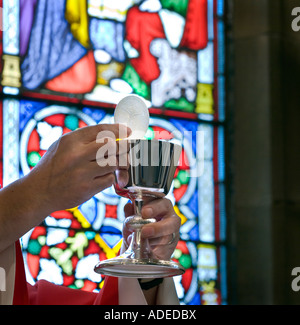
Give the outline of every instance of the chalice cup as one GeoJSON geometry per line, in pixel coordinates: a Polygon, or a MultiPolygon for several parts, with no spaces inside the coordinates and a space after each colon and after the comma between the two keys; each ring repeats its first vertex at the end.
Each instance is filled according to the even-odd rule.
{"type": "Polygon", "coordinates": [[[95,267],[95,272],[106,275],[118,277],[141,278],[155,278],[170,277],[183,274],[186,270],[179,264],[171,260],[162,260],[157,258],[151,250],[148,240],[141,237],[141,231],[143,226],[147,224],[156,222],[155,218],[147,219],[142,218],[141,211],[143,204],[152,198],[161,198],[169,193],[182,149],[180,145],[174,143],[161,140],[157,140],[136,139],[134,140],[128,140],[130,145],[129,156],[129,180],[127,185],[123,188],[115,185],[116,194],[130,199],[134,205],[134,215],[125,219],[124,224],[128,229],[132,231],[132,237],[131,242],[127,250],[122,254],[116,257],[99,262],[95,267]]]}

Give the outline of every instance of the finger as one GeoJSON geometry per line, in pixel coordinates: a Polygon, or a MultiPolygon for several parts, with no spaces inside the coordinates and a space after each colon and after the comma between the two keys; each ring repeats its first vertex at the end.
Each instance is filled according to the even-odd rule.
{"type": "Polygon", "coordinates": [[[149,238],[149,242],[150,246],[169,246],[173,245],[178,242],[180,235],[179,237],[179,233],[174,233],[163,236],[156,238],[149,238]]]}
{"type": "Polygon", "coordinates": [[[100,124],[99,127],[99,131],[96,137],[96,141],[101,141],[101,138],[109,137],[114,139],[116,140],[120,140],[125,139],[129,137],[131,133],[131,129],[126,126],[122,124],[100,124]]]}
{"type": "Polygon", "coordinates": [[[82,168],[85,169],[85,174],[87,178],[92,179],[99,177],[104,176],[111,173],[114,173],[117,169],[118,168],[116,160],[111,157],[107,159],[100,162],[96,161],[89,162],[83,165],[82,168]]]}
{"type": "MultiPolygon", "coordinates": [[[[95,160],[100,157],[106,157],[114,155],[117,156],[125,156],[128,152],[130,148],[129,142],[125,140],[116,141],[116,139],[107,137],[108,138],[102,138],[101,141],[99,140],[90,143],[85,145],[84,150],[83,148],[82,153],[86,158],[87,160],[91,161],[95,160]]],[[[126,163],[127,165],[127,160],[126,163]]]]}
{"type": "Polygon", "coordinates": [[[113,156],[105,157],[101,159],[97,159],[97,161],[92,161],[88,163],[88,169],[92,176],[94,177],[98,176],[102,176],[108,173],[115,172],[116,172],[116,180],[120,187],[122,187],[122,188],[126,186],[129,180],[129,176],[128,169],[129,165],[128,163],[127,154],[117,157],[113,156]]]}
{"type": "Polygon", "coordinates": [[[129,163],[129,156],[127,152],[126,153],[120,154],[117,156],[118,164],[118,169],[123,169],[128,170],[130,164],[129,163]]]}
{"type": "Polygon", "coordinates": [[[95,177],[93,181],[91,182],[92,190],[94,193],[95,194],[111,186],[112,186],[115,181],[115,177],[114,173],[110,173],[103,176],[101,176],[95,177]]]}
{"type": "Polygon", "coordinates": [[[85,127],[77,130],[76,131],[82,142],[87,143],[95,141],[97,138],[101,138],[102,136],[107,137],[109,137],[117,139],[124,139],[130,136],[131,132],[131,129],[124,125],[120,124],[99,124],[97,125],[85,127]]]}
{"type": "MultiPolygon", "coordinates": [[[[108,139],[108,143],[100,148],[98,150],[96,154],[96,160],[99,165],[100,166],[104,166],[103,165],[112,163],[117,166],[121,169],[128,169],[129,165],[128,153],[127,153],[126,149],[118,149],[121,150],[125,150],[125,152],[119,153],[117,148],[118,146],[116,142],[111,139],[108,139]]],[[[90,160],[94,162],[94,159],[90,160]]]]}
{"type": "Polygon", "coordinates": [[[126,140],[118,140],[111,137],[103,137],[105,138],[100,138],[95,141],[97,145],[93,146],[90,146],[92,151],[96,149],[98,152],[100,148],[101,150],[105,156],[116,155],[123,155],[128,153],[130,148],[130,143],[126,140]]]}
{"type": "Polygon", "coordinates": [[[175,214],[172,203],[169,199],[163,198],[164,199],[159,199],[153,200],[144,205],[144,206],[142,210],[142,216],[146,218],[154,218],[159,221],[162,217],[166,217],[175,214]]]}
{"type": "Polygon", "coordinates": [[[172,233],[178,234],[179,232],[181,221],[180,223],[180,218],[175,214],[169,217],[148,225],[145,225],[142,229],[142,236],[145,238],[157,238],[167,236],[170,240],[170,235],[172,235],[172,233]]]}

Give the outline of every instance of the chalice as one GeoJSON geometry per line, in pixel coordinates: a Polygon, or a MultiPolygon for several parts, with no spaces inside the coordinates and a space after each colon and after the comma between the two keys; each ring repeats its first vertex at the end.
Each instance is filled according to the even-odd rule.
{"type": "Polygon", "coordinates": [[[162,260],[156,257],[152,251],[148,239],[142,238],[141,233],[142,227],[147,224],[156,222],[155,218],[145,219],[142,216],[141,211],[145,202],[154,198],[161,198],[169,193],[182,149],[180,145],[172,142],[161,140],[133,139],[128,139],[129,145],[129,180],[126,186],[122,188],[116,184],[115,189],[117,194],[130,199],[134,206],[134,214],[125,219],[124,224],[132,233],[132,238],[129,246],[126,251],[117,257],[101,261],[94,268],[95,272],[105,275],[119,277],[142,278],[155,278],[170,277],[183,274],[185,270],[180,264],[171,260],[162,260]]]}

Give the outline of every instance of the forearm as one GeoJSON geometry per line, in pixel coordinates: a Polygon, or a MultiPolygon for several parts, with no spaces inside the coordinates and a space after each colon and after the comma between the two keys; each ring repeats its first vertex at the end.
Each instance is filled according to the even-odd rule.
{"type": "MultiPolygon", "coordinates": [[[[101,145],[95,141],[100,132],[105,131],[109,131],[114,135],[112,139],[118,139],[120,134],[129,134],[129,130],[124,126],[114,125],[106,125],[102,124],[89,127],[82,128],[64,135],[50,146],[46,153],[30,173],[19,180],[0,190],[0,251],[3,250],[32,228],[40,223],[48,215],[54,211],[72,208],[79,205],[88,200],[97,193],[111,186],[115,180],[114,172],[117,166],[108,166],[100,167],[95,159],[98,151],[101,145]]],[[[118,149],[118,154],[126,154],[118,149]]],[[[110,143],[116,143],[111,140],[110,143]]]]}
{"type": "Polygon", "coordinates": [[[17,240],[28,231],[43,221],[50,211],[48,211],[46,205],[43,204],[43,192],[39,188],[35,188],[39,186],[34,181],[34,176],[30,179],[28,175],[0,190],[0,252],[2,251],[17,240]]]}

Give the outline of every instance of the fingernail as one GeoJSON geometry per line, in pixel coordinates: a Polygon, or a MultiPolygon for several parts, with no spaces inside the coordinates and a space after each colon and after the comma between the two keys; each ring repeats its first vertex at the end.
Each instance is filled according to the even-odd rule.
{"type": "Polygon", "coordinates": [[[131,128],[127,127],[127,130],[128,136],[131,135],[132,131],[131,128]]]}
{"type": "Polygon", "coordinates": [[[120,140],[128,138],[131,134],[132,132],[131,128],[130,128],[125,124],[120,123],[118,124],[119,126],[119,139],[118,137],[117,141],[121,141],[120,140]]]}
{"type": "Polygon", "coordinates": [[[125,127],[126,129],[127,135],[129,136],[132,132],[131,128],[129,127],[125,124],[119,124],[125,127]]]}

